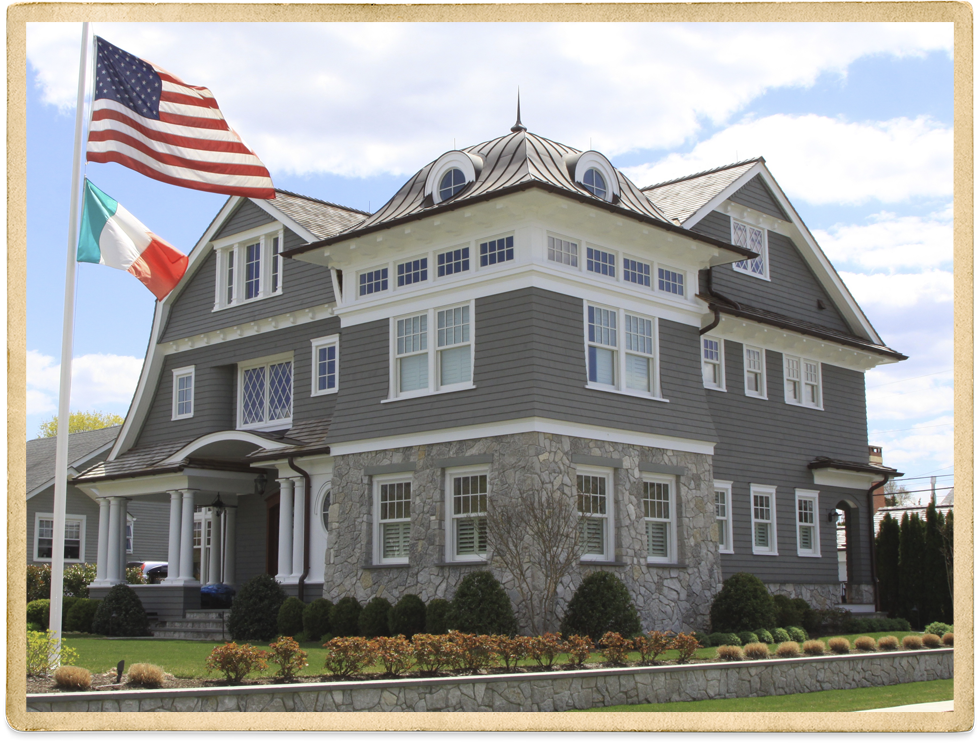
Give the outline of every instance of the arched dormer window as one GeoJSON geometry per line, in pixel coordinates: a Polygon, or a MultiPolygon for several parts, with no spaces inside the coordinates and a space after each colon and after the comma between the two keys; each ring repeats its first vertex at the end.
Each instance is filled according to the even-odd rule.
{"type": "Polygon", "coordinates": [[[596,168],[590,168],[585,172],[583,183],[586,189],[598,198],[605,200],[607,192],[606,182],[601,173],[596,168]]]}
{"type": "Polygon", "coordinates": [[[466,180],[462,171],[457,168],[452,168],[445,172],[440,181],[439,188],[439,198],[440,202],[447,200],[460,192],[466,184],[466,180]]]}
{"type": "Polygon", "coordinates": [[[425,190],[425,196],[432,199],[433,204],[439,204],[455,197],[464,191],[466,187],[474,182],[482,169],[483,161],[479,156],[461,151],[451,151],[440,157],[432,166],[426,179],[425,190]]]}
{"type": "Polygon", "coordinates": [[[569,174],[573,181],[598,199],[609,202],[614,202],[618,199],[620,191],[615,169],[605,156],[595,151],[590,151],[579,154],[573,154],[565,159],[569,174]]]}

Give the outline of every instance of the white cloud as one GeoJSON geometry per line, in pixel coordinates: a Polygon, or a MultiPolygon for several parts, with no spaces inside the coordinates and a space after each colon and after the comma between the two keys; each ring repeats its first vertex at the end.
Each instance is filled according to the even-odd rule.
{"type": "MultiPolygon", "coordinates": [[[[952,49],[952,24],[224,24],[218,37],[213,24],[98,24],[96,32],[123,48],[164,67],[192,84],[209,86],[221,104],[224,114],[276,174],[331,173],[349,176],[410,173],[453,146],[469,145],[502,134],[512,122],[517,88],[521,86],[524,121],[532,131],[577,147],[591,146],[613,157],[633,149],[679,147],[697,135],[705,123],[724,124],[760,95],[777,87],[812,85],[823,72],[845,75],[849,63],[867,55],[907,56],[952,49]]],[[[28,24],[27,55],[46,102],[68,109],[75,106],[79,28],[75,24],[28,24]]],[[[893,170],[917,171],[932,150],[929,125],[912,120],[909,134],[893,133],[901,144],[912,142],[917,149],[905,154],[915,163],[894,164],[893,170]]],[[[721,163],[730,162],[733,143],[727,143],[721,163]]],[[[741,154],[760,148],[747,142],[741,154]]],[[[786,145],[796,135],[784,134],[786,145]]]]}
{"type": "Polygon", "coordinates": [[[890,274],[882,273],[864,274],[842,271],[840,276],[860,305],[867,308],[878,307],[887,310],[898,308],[910,308],[922,304],[948,303],[953,301],[953,272],[934,269],[917,273],[900,273],[890,274]]]}
{"type": "MultiPolygon", "coordinates": [[[[142,366],[142,360],[135,357],[110,354],[86,354],[73,359],[72,368],[71,410],[108,410],[122,414],[126,412],[136,388],[142,366]]],[[[52,357],[33,350],[27,352],[27,414],[52,414],[57,408],[60,379],[60,364],[52,357]]]]}
{"type": "Polygon", "coordinates": [[[948,210],[925,217],[913,216],[899,216],[885,212],[872,216],[871,223],[860,225],[836,225],[825,231],[816,229],[813,234],[824,251],[837,267],[858,266],[869,269],[922,268],[934,267],[953,262],[953,246],[952,206],[948,210]]]}

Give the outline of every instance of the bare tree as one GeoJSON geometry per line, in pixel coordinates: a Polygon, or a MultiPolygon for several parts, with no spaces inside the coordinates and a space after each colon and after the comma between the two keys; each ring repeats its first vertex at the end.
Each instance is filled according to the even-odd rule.
{"type": "Polygon", "coordinates": [[[886,506],[892,507],[907,506],[915,503],[912,495],[905,486],[897,483],[894,479],[890,479],[883,487],[883,492],[885,496],[886,506]]]}
{"type": "Polygon", "coordinates": [[[513,578],[533,633],[540,634],[557,630],[557,590],[562,579],[571,569],[579,557],[579,520],[573,498],[565,492],[528,491],[520,493],[517,497],[495,497],[488,504],[486,517],[489,548],[493,551],[493,561],[503,566],[513,578]]]}

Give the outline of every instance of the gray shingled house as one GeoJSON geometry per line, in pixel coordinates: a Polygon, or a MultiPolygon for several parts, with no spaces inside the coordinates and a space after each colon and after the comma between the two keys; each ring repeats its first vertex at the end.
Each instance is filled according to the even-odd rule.
{"type": "MultiPolygon", "coordinates": [[[[145,365],[130,412],[108,459],[74,479],[90,497],[152,500],[169,511],[169,575],[154,606],[162,616],[196,607],[200,581],[236,584],[267,571],[305,598],[450,597],[464,574],[487,567],[512,587],[487,543],[487,504],[529,491],[568,495],[580,514],[581,558],[561,586],[564,601],[587,572],[608,569],[627,583],[647,627],[704,628],[712,597],[725,577],[742,569],[760,576],[773,591],[793,593],[821,606],[840,602],[834,510],[847,513],[850,602],[873,603],[870,489],[898,472],[868,462],[864,371],[905,357],[884,345],[760,158],[640,190],[599,152],[576,150],[528,132],[519,122],[503,137],[443,155],[425,166],[373,215],[283,191],[273,201],[230,198],[192,251],[187,275],[156,309],[145,365]]],[[[117,549],[124,501],[109,500],[100,545],[117,549]]],[[[108,563],[92,594],[115,582],[108,563]]]]}

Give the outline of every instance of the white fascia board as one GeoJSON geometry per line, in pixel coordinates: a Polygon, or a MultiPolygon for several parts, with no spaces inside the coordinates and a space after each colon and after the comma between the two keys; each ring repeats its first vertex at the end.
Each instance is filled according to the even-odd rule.
{"type": "Polygon", "coordinates": [[[357,440],[331,445],[331,454],[335,456],[380,450],[396,449],[415,446],[536,432],[672,450],[708,455],[713,455],[714,442],[688,439],[627,430],[611,429],[545,418],[531,417],[466,427],[427,431],[366,440],[357,440]]]}
{"type": "Polygon", "coordinates": [[[334,309],[332,305],[320,305],[320,306],[304,308],[211,331],[180,339],[173,340],[158,344],[165,354],[171,354],[256,335],[268,333],[325,319],[334,316],[334,309]]]}
{"type": "Polygon", "coordinates": [[[227,430],[208,434],[196,439],[165,459],[160,463],[176,463],[186,458],[202,447],[219,442],[228,441],[235,441],[249,443],[261,449],[268,449],[283,448],[283,443],[243,431],[233,430],[227,430]]]}
{"type": "Polygon", "coordinates": [[[136,477],[112,479],[82,484],[78,487],[93,499],[122,496],[130,498],[151,495],[159,495],[176,490],[194,490],[208,493],[239,494],[251,494],[254,490],[255,473],[249,473],[203,469],[185,468],[183,471],[136,477]]]}
{"type": "Polygon", "coordinates": [[[872,474],[835,468],[819,468],[811,470],[813,476],[814,484],[840,488],[857,489],[866,491],[870,489],[873,484],[888,478],[885,474],[872,474]]]}
{"type": "Polygon", "coordinates": [[[723,189],[697,211],[686,219],[680,226],[690,230],[708,215],[717,209],[721,203],[744,186],[753,178],[760,173],[764,166],[762,162],[758,162],[738,178],[723,189]]]}

